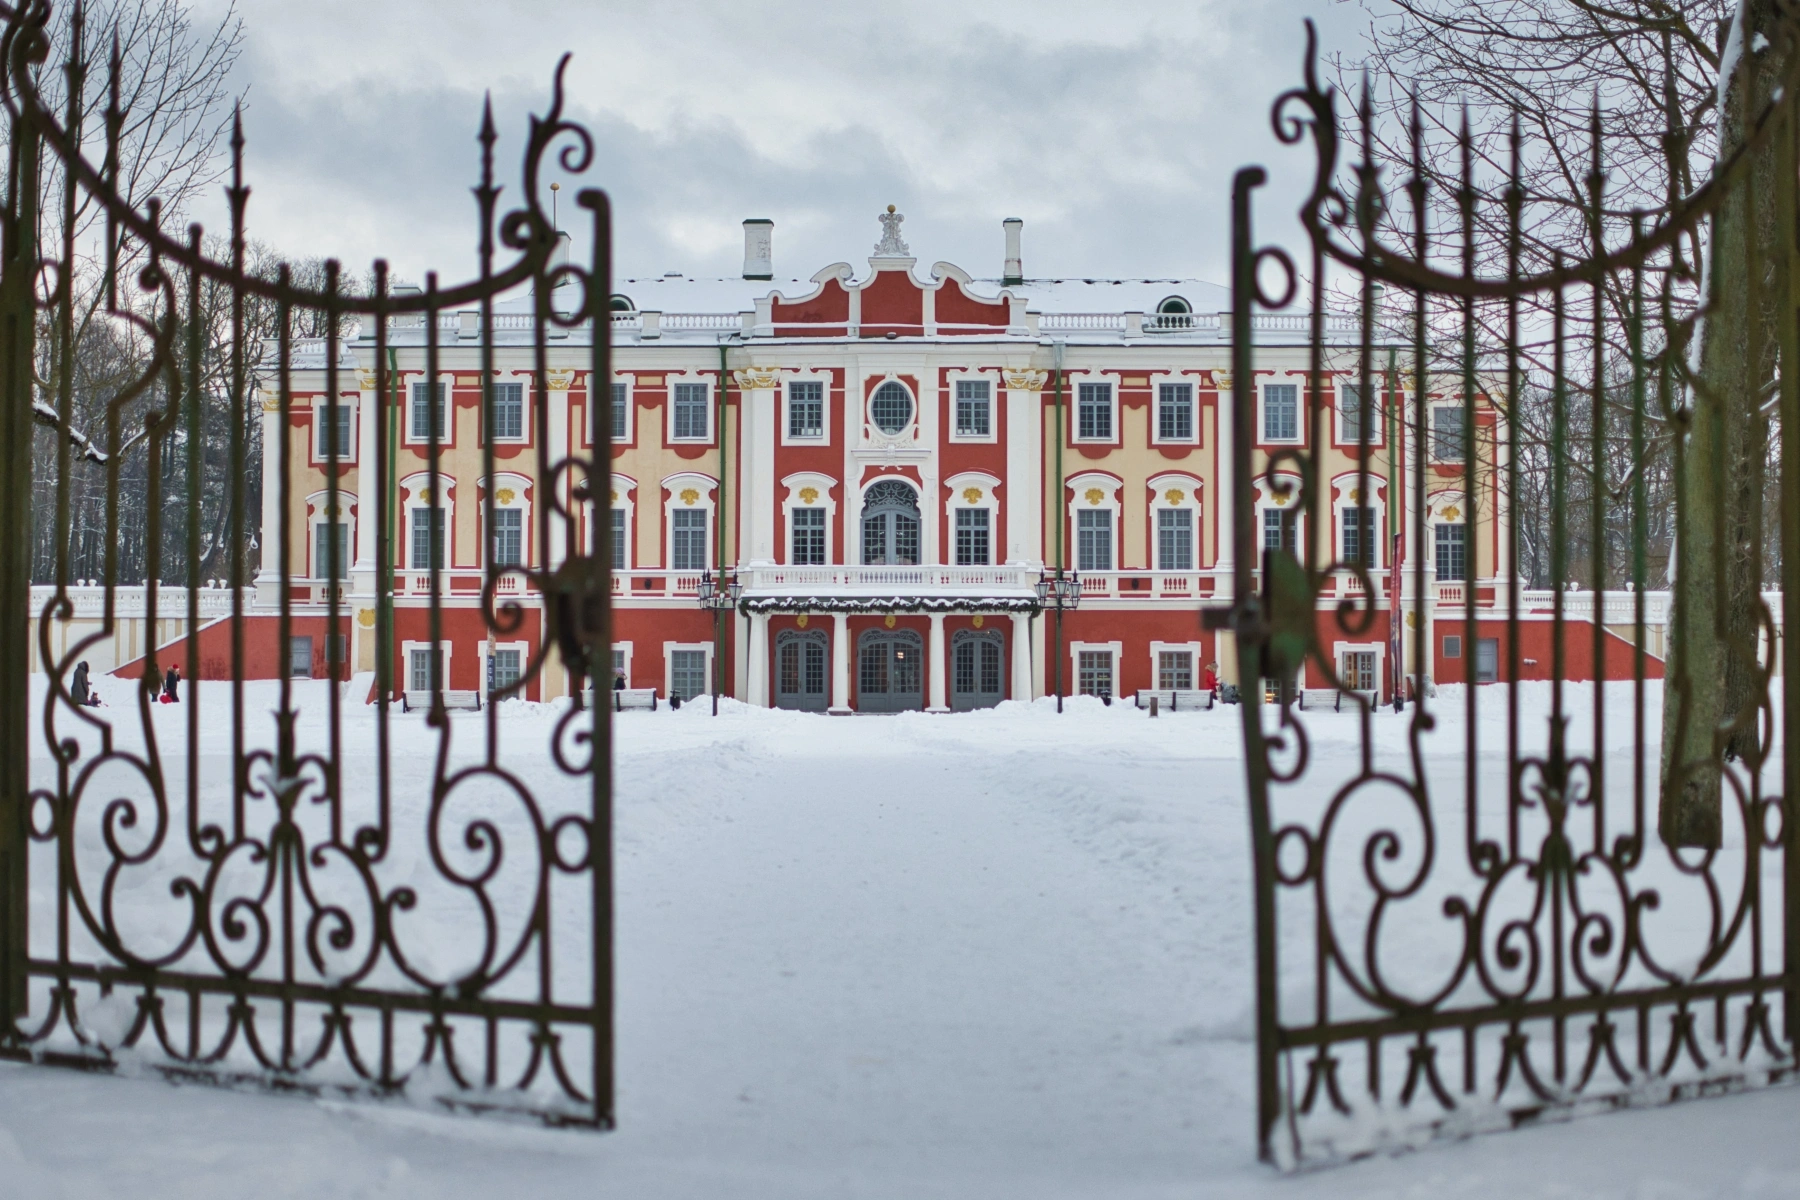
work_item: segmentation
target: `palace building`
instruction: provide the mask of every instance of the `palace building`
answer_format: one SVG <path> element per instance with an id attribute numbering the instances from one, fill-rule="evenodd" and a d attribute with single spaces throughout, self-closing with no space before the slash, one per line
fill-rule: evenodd
<path id="1" fill-rule="evenodd" d="M 377 405 L 374 336 L 368 326 L 341 345 L 339 402 L 330 404 L 320 343 L 295 346 L 287 430 L 272 392 L 264 395 L 263 570 L 254 611 L 265 618 L 279 605 L 284 518 L 292 640 L 277 652 L 302 676 L 375 670 L 377 421 L 387 421 L 392 444 L 396 690 L 460 689 L 478 692 L 512 684 L 543 647 L 545 665 L 524 690 L 531 700 L 567 694 L 568 677 L 547 638 L 541 599 L 518 573 L 501 573 L 495 601 L 520 610 L 493 633 L 481 598 L 487 564 L 556 566 L 569 530 L 608 499 L 615 617 L 613 663 L 632 686 L 687 698 L 714 687 L 753 704 L 835 712 L 972 709 L 1061 691 L 1115 695 L 1196 687 L 1209 662 L 1236 681 L 1232 634 L 1204 628 L 1201 609 L 1231 600 L 1234 437 L 1251 439 L 1257 528 L 1265 546 L 1317 539 L 1321 561 L 1365 562 L 1376 593 L 1365 629 L 1346 636 L 1336 614 L 1346 597 L 1370 604 L 1354 571 L 1335 571 L 1317 598 L 1320 633 L 1345 683 L 1389 698 L 1395 548 L 1406 556 L 1398 603 L 1408 622 L 1428 622 L 1434 680 L 1493 679 L 1504 669 L 1505 505 L 1495 470 L 1482 470 L 1471 513 L 1461 467 L 1463 422 L 1502 463 L 1493 406 L 1452 392 L 1425 397 L 1429 456 L 1425 544 L 1414 545 L 1408 448 L 1388 444 L 1421 401 L 1405 395 L 1399 423 L 1357 389 L 1359 328 L 1334 316 L 1326 328 L 1325 444 L 1307 446 L 1309 318 L 1277 312 L 1255 317 L 1255 422 L 1232 427 L 1228 294 L 1194 279 L 1031 278 L 1022 270 L 1020 221 L 1006 221 L 1004 271 L 981 279 L 946 261 L 920 271 L 890 207 L 866 270 L 835 262 L 804 279 L 775 276 L 770 221 L 746 221 L 743 277 L 622 279 L 612 300 L 613 378 L 590 377 L 592 324 L 552 325 L 540 346 L 528 296 L 493 316 L 493 472 L 484 475 L 480 313 L 437 315 L 437 377 L 427 379 L 424 317 L 392 318 L 386 338 L 399 404 Z M 1322 455 L 1320 519 L 1309 529 L 1267 464 L 1289 447 Z M 591 452 L 593 421 L 611 422 L 611 479 L 546 478 L 544 464 Z M 1079 581 L 1060 615 L 1045 600 L 1059 567 Z M 434 664 L 429 606 L 434 572 L 440 597 L 441 660 Z M 735 600 L 722 622 L 700 602 L 705 591 Z M 1467 604 L 1477 605 L 1482 634 L 1464 646 Z M 1545 674 L 1549 655 L 1526 648 L 1526 676 Z M 1411 565 L 1422 553 L 1429 586 L 1416 598 Z M 339 473 L 336 512 L 326 483 L 334 442 Z M 438 472 L 428 469 L 433 422 L 440 442 Z M 343 620 L 326 628 L 332 588 Z M 1371 461 L 1357 471 L 1365 421 Z M 1312 666 L 1300 686 L 1323 685 Z"/>

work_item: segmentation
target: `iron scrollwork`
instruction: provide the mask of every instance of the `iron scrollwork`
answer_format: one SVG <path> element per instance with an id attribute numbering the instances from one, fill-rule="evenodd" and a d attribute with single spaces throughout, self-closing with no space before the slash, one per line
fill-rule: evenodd
<path id="1" fill-rule="evenodd" d="M 1729 644 L 1754 679 L 1754 697 L 1721 728 L 1715 759 L 1672 769 L 1715 772 L 1722 792 L 1723 836 L 1701 846 L 1665 843 L 1652 821 L 1659 786 L 1653 680 L 1663 667 L 1647 652 L 1644 554 L 1609 567 L 1598 531 L 1585 599 L 1597 631 L 1613 588 L 1631 683 L 1574 685 L 1567 678 L 1606 679 L 1605 633 L 1591 632 L 1592 664 L 1578 659 L 1562 511 L 1554 512 L 1556 587 L 1535 630 L 1553 658 L 1546 684 L 1521 683 L 1522 595 L 1516 567 L 1479 614 L 1471 569 L 1451 625 L 1467 655 L 1481 632 L 1503 624 L 1494 687 L 1462 686 L 1461 729 L 1432 739 L 1449 715 L 1427 686 L 1437 585 L 1426 564 L 1428 396 L 1517 399 L 1524 385 L 1517 305 L 1536 303 L 1555 348 L 1553 485 L 1560 490 L 1577 447 L 1562 434 L 1577 393 L 1564 321 L 1568 294 L 1619 279 L 1631 297 L 1630 446 L 1642 463 L 1648 394 L 1658 390 L 1672 428 L 1687 419 L 1669 399 L 1683 332 L 1665 321 L 1660 353 L 1647 347 L 1645 269 L 1755 181 L 1743 151 L 1654 224 L 1636 221 L 1624 246 L 1596 245 L 1527 273 L 1515 252 L 1523 202 L 1517 134 L 1505 211 L 1515 250 L 1502 277 L 1477 274 L 1468 127 L 1461 133 L 1461 272 L 1439 266 L 1425 217 L 1428 183 L 1416 117 L 1406 204 L 1391 206 L 1373 148 L 1367 92 L 1362 103 L 1361 161 L 1343 169 L 1337 93 L 1318 82 L 1309 22 L 1305 82 L 1274 104 L 1273 129 L 1285 145 L 1311 144 L 1316 177 L 1299 211 L 1310 245 L 1310 353 L 1305 441 L 1258 464 L 1240 435 L 1235 465 L 1236 585 L 1232 609 L 1208 616 L 1238 635 L 1252 835 L 1258 983 L 1258 1137 L 1263 1157 L 1291 1168 L 1532 1120 L 1546 1113 L 1664 1102 L 1792 1077 L 1800 999 L 1793 958 L 1797 902 L 1776 725 L 1792 747 L 1800 692 L 1789 676 L 1779 717 L 1770 704 L 1777 638 L 1768 602 L 1758 605 L 1759 637 Z M 1254 515 L 1259 480 L 1315 532 L 1332 521 L 1322 461 L 1331 377 L 1360 388 L 1360 445 L 1350 483 L 1362 499 L 1405 486 L 1391 535 L 1412 540 L 1407 568 L 1381 580 L 1366 544 L 1353 562 L 1322 549 L 1318 535 L 1265 551 Z M 1295 263 L 1252 237 L 1252 198 L 1267 176 L 1246 167 L 1234 188 L 1233 410 L 1240 434 L 1254 417 L 1254 312 L 1287 305 L 1297 287 Z M 1516 456 L 1495 462 L 1495 441 L 1519 438 L 1516 403 L 1497 407 L 1495 439 L 1482 444 L 1467 417 L 1442 485 L 1474 524 L 1484 484 L 1516 494 Z M 1323 629 L 1352 640 L 1383 636 L 1396 655 L 1378 687 L 1411 709 L 1390 718 L 1327 651 Z M 1785 58 L 1771 105 L 1750 124 L 1749 146 L 1795 137 L 1800 61 L 1789 16 L 1774 46 Z M 1338 694 L 1358 725 L 1355 751 L 1340 761 L 1321 758 L 1295 681 Z M 1506 344 L 1477 351 L 1475 304 L 1513 305 Z M 1596 116 L 1588 202 L 1601 229 L 1603 145 Z M 1733 728 L 1752 731 L 1754 749 L 1732 762 L 1721 749 Z M 1596 448 L 1606 430 L 1598 382 L 1587 389 Z M 1642 548 L 1642 486 L 1622 500 Z M 1398 319 L 1376 303 L 1381 287 L 1413 308 Z M 1689 684 L 1679 663 L 1662 686 L 1673 704 Z M 1549 709 L 1541 724 L 1521 706 L 1534 685 Z M 1384 479 L 1372 449 L 1390 439 L 1392 457 Z M 1792 223 L 1770 255 L 1794 254 Z M 1271 269 L 1286 277 L 1273 295 L 1259 277 Z M 1791 178 L 1783 183 L 1782 212 L 1796 210 Z M 1327 339 L 1331 319 L 1355 344 Z M 1784 555 L 1800 554 L 1784 525 Z"/>
<path id="2" fill-rule="evenodd" d="M 480 126 L 480 276 L 462 285 L 398 292 L 379 262 L 368 294 L 349 292 L 334 261 L 316 288 L 246 270 L 242 127 L 231 138 L 229 260 L 206 254 L 199 225 L 171 234 L 155 199 L 137 209 L 118 185 L 122 109 L 117 52 L 108 66 L 104 164 L 87 160 L 80 102 L 91 61 L 78 8 L 65 64 L 70 103 L 59 118 L 37 88 L 50 47 L 48 0 L 0 7 L 5 118 L 22 171 L 49 163 L 47 192 L 105 214 L 104 312 L 143 341 L 143 369 L 106 402 L 104 432 L 90 438 L 73 426 L 67 359 L 79 254 L 71 224 L 42 264 L 22 252 L 39 243 L 36 178 L 15 178 L 8 209 L 0 303 L 8 330 L 37 330 L 0 348 L 10 432 L 6 500 L 26 502 L 33 425 L 53 438 L 58 511 L 66 529 L 73 455 L 103 467 L 108 541 L 99 627 L 63 647 L 53 635 L 75 612 L 67 536 L 58 545 L 52 598 L 27 618 L 30 559 L 5 563 L 0 712 L 8 741 L 1 800 L 0 888 L 0 1056 L 101 1069 L 135 1061 L 174 1076 L 302 1090 L 406 1095 L 458 1109 L 518 1111 L 558 1124 L 612 1125 L 610 717 L 583 697 L 610 624 L 605 522 L 590 520 L 587 486 L 611 459 L 608 427 L 596 421 L 591 452 L 536 466 L 538 540 L 556 566 L 486 566 L 477 614 L 489 635 L 531 641 L 517 678 L 490 687 L 484 721 L 452 721 L 435 673 L 417 768 L 396 771 L 393 566 L 374 571 L 375 700 L 369 717 L 347 718 L 343 653 L 325 651 L 333 682 L 301 705 L 286 648 L 295 625 L 292 454 L 295 371 L 317 371 L 333 399 L 353 367 L 348 326 L 362 323 L 374 398 L 384 416 L 400 398 L 390 359 L 393 330 L 423 318 L 426 377 L 437 378 L 439 315 L 471 304 L 480 310 L 483 379 L 493 379 L 495 299 L 529 285 L 538 380 L 547 379 L 547 329 L 590 330 L 589 388 L 609 378 L 610 209 L 602 191 L 578 193 L 595 251 L 588 265 L 555 262 L 556 230 L 541 202 L 547 169 L 578 178 L 594 165 L 593 139 L 564 115 L 563 59 L 546 116 L 533 118 L 523 155 L 523 203 L 499 216 L 491 114 Z M 278 337 L 261 356 L 247 346 L 240 303 L 231 331 L 228 515 L 231 648 L 224 677 L 202 669 L 197 635 L 172 657 L 186 673 L 183 722 L 157 711 L 147 682 L 124 710 L 81 705 L 71 685 L 75 664 L 117 629 L 121 464 L 131 452 L 149 456 L 148 580 L 162 577 L 160 513 L 184 511 L 190 564 L 198 561 L 202 384 L 198 316 L 203 285 L 275 306 Z M 247 710 L 248 507 L 244 429 L 258 386 L 280 438 L 279 530 L 265 530 L 264 593 L 279 597 L 279 686 L 267 727 Z M 548 748 L 510 763 L 492 701 L 520 695 L 556 661 L 571 694 Z M 431 643 L 444 640 L 442 563 L 428 572 Z M 229 697 L 230 729 L 201 728 L 203 697 Z M 324 629 L 349 628 L 340 587 L 326 587 Z M 330 442 L 327 511 L 340 512 L 341 447 Z M 386 454 L 376 454 L 377 493 L 386 507 L 394 485 Z M 186 629 L 199 629 L 201 588 L 190 580 Z M 159 588 L 147 586 L 147 628 L 155 629 Z M 437 477 L 441 434 L 433 428 L 427 459 Z M 27 659 L 43 665 L 47 687 L 29 683 Z M 317 317 L 318 337 L 297 334 L 300 316 Z M 492 421 L 493 385 L 485 384 L 479 411 Z M 395 547 L 383 531 L 379 558 L 393 565 Z M 190 487 L 163 496 L 185 468 Z M 160 673 L 154 644 L 143 676 Z"/>

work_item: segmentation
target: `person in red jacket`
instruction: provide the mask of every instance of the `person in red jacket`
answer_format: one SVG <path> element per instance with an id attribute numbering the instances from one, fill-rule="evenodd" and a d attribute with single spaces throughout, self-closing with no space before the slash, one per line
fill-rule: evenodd
<path id="1" fill-rule="evenodd" d="M 1216 662 L 1209 662 L 1201 673 L 1199 685 L 1199 689 L 1206 692 L 1216 694 L 1218 689 L 1217 666 Z"/>

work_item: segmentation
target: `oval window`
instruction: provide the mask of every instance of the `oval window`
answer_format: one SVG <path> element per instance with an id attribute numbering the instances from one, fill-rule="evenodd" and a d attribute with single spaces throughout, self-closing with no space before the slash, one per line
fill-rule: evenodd
<path id="1" fill-rule="evenodd" d="M 890 381 L 878 387 L 872 399 L 870 411 L 873 423 L 886 434 L 899 434 L 910 423 L 913 413 L 913 403 L 911 395 L 903 385 L 897 382 Z"/>

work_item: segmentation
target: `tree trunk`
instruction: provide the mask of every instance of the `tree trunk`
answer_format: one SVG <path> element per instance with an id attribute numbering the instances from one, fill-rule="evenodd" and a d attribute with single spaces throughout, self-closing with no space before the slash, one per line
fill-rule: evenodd
<path id="1" fill-rule="evenodd" d="M 1723 818 L 1723 759 L 1751 756 L 1756 744 L 1756 604 L 1760 589 L 1761 495 L 1770 424 L 1759 412 L 1765 384 L 1774 376 L 1776 339 L 1773 321 L 1774 172 L 1772 147 L 1765 147 L 1712 218 L 1712 248 L 1689 421 L 1677 451 L 1677 527 L 1672 634 L 1664 703 L 1659 831 L 1669 845 L 1718 846 Z M 1724 163 L 1744 145 L 1751 119 L 1767 102 L 1776 74 L 1766 47 L 1776 30 L 1777 0 L 1743 0 L 1731 40 L 1740 51 L 1736 70 L 1724 81 L 1718 161 Z"/>

